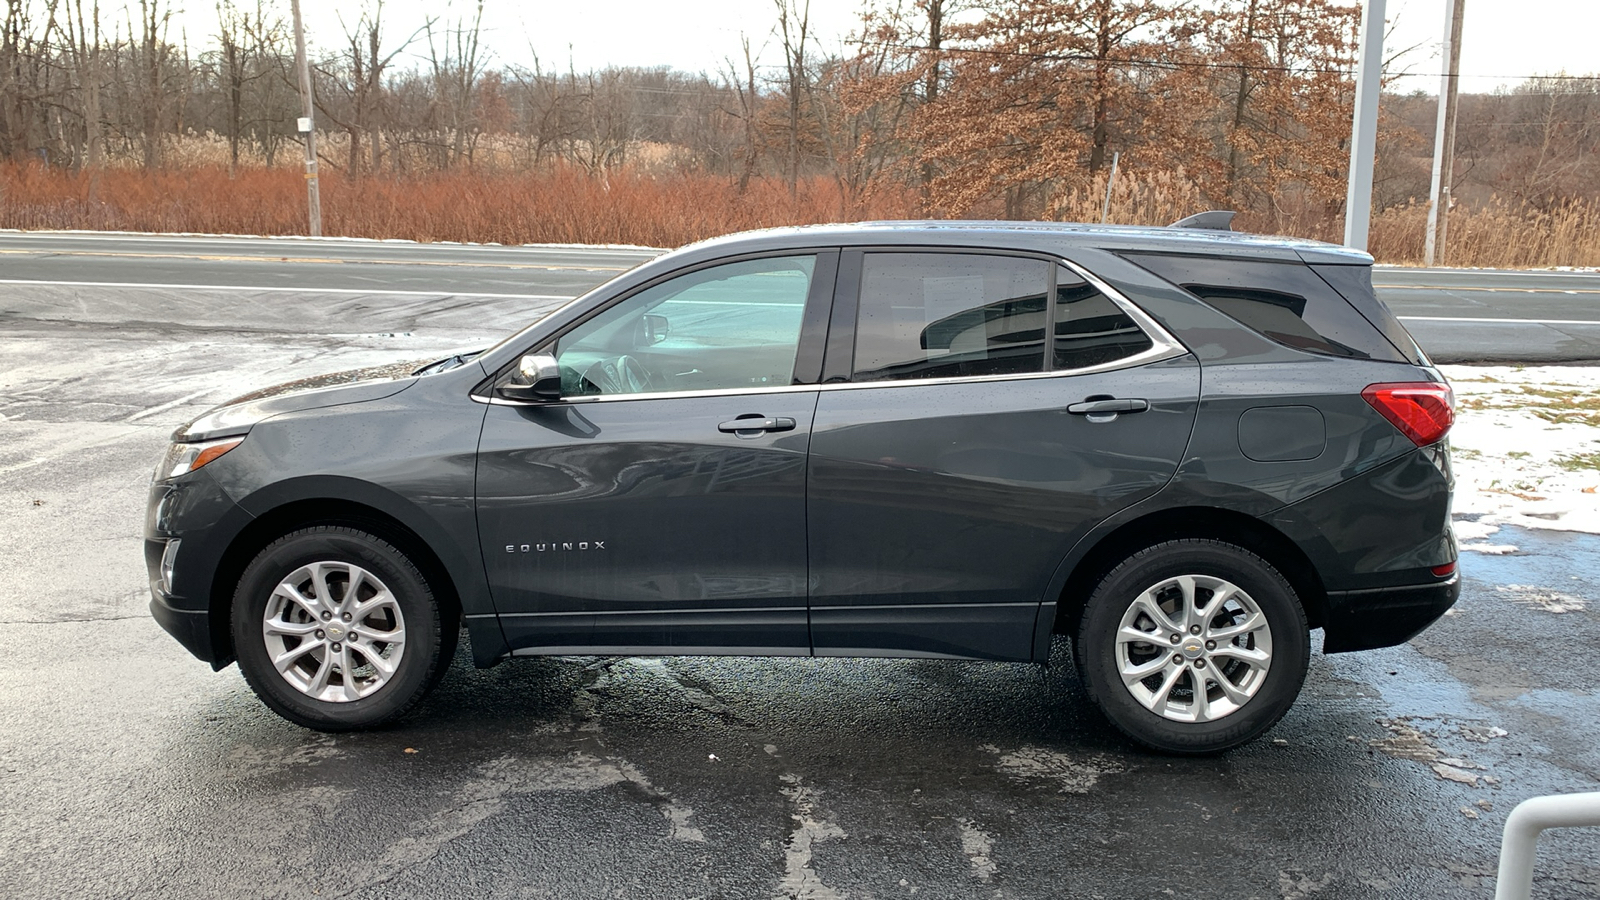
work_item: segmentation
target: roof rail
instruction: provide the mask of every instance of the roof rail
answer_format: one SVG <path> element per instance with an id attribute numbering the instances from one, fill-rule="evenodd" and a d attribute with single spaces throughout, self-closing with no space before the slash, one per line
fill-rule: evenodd
<path id="1" fill-rule="evenodd" d="M 1232 231 L 1231 222 L 1237 213 L 1227 210 L 1213 210 L 1192 215 L 1179 220 L 1168 226 L 1174 228 L 1185 228 L 1224 231 Z"/>

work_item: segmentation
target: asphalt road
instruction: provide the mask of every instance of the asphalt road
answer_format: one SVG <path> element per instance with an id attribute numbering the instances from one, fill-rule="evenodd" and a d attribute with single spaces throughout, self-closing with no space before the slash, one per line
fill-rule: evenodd
<path id="1" fill-rule="evenodd" d="M 95 285 L 150 288 L 185 295 L 194 287 L 255 294 L 311 292 L 348 296 L 381 295 L 386 309 L 405 322 L 407 296 L 427 301 L 414 306 L 433 311 L 444 297 L 481 306 L 496 300 L 523 299 L 539 302 L 570 298 L 659 253 L 643 248 L 510 247 L 370 241 L 0 232 L 0 286 L 58 289 Z M 1600 360 L 1600 272 L 1522 272 L 1384 267 L 1375 274 L 1379 292 L 1438 362 L 1558 362 Z M 38 310 L 0 306 L 0 314 L 27 315 Z M 46 294 L 51 305 L 60 294 Z"/>
<path id="2" fill-rule="evenodd" d="M 305 292 L 292 277 L 401 269 L 378 261 L 288 264 L 288 291 L 21 284 L 20 265 L 38 281 L 85 281 L 99 257 L 65 256 L 53 265 L 0 253 L 0 409 L 0 896 L 25 898 L 590 897 L 1488 898 L 1503 817 L 1526 796 L 1600 788 L 1599 699 L 1585 654 L 1600 643 L 1600 540 L 1580 534 L 1501 532 L 1518 554 L 1464 560 L 1465 592 L 1456 612 L 1407 645 L 1377 652 L 1314 657 L 1302 699 L 1267 739 L 1215 759 L 1177 760 L 1140 753 L 1115 736 L 1089 705 L 1058 646 L 1053 667 L 906 661 L 562 658 L 514 662 L 479 672 L 460 660 L 425 706 L 395 729 L 334 737 L 296 729 L 264 710 L 233 668 L 213 674 L 149 620 L 140 539 L 149 472 L 174 426 L 234 394 L 290 378 L 480 344 L 560 301 L 429 292 L 426 285 Z M 482 272 L 449 259 L 488 251 L 397 246 L 359 253 L 439 253 L 426 278 L 569 278 L 563 297 L 631 262 L 584 250 L 507 251 L 551 268 Z M 1600 898 L 1600 830 L 1555 832 L 1540 842 L 1537 897 Z M 218 268 L 178 258 L 158 239 L 169 277 L 193 282 Z M 245 263 L 275 273 L 281 258 Z M 220 256 L 250 255 L 229 241 Z"/>

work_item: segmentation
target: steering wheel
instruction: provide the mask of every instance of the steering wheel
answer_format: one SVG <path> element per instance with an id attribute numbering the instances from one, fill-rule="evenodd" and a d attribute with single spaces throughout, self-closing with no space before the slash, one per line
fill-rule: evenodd
<path id="1" fill-rule="evenodd" d="M 638 393 L 649 391 L 653 380 L 642 364 L 632 356 L 622 355 L 617 357 L 597 361 L 584 370 L 581 377 L 584 384 L 593 388 L 594 392 L 602 395 Z"/>

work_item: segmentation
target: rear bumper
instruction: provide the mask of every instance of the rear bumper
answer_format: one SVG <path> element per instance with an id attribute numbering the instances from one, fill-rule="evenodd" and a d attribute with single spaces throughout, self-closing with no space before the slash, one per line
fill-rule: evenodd
<path id="1" fill-rule="evenodd" d="M 1460 577 L 1458 573 L 1447 580 L 1430 584 L 1335 592 L 1328 592 L 1324 645 L 1324 653 L 1340 653 L 1392 646 L 1403 643 L 1427 628 L 1453 606 L 1460 594 Z"/>

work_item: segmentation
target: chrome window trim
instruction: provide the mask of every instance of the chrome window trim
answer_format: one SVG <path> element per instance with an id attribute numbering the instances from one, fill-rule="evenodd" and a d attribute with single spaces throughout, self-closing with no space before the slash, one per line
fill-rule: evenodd
<path id="1" fill-rule="evenodd" d="M 1048 257 L 1072 271 L 1104 294 L 1139 326 L 1152 341 L 1152 347 L 1138 354 L 1098 365 L 1078 368 L 1013 374 L 915 379 L 888 379 L 879 381 L 792 385 L 688 391 L 668 391 L 565 397 L 557 401 L 522 401 L 471 393 L 471 400 L 489 405 L 547 407 L 559 404 L 575 404 L 656 399 L 722 397 L 827 391 L 898 388 L 928 385 L 972 384 L 1060 378 L 1103 373 L 1150 364 L 1187 355 L 1190 351 L 1151 317 L 1112 286 L 1074 262 L 1058 257 Z"/>
<path id="2" fill-rule="evenodd" d="M 1060 371 L 1072 373 L 1082 373 L 1103 370 L 1105 366 L 1114 366 L 1132 360 L 1151 362 L 1188 353 L 1187 349 L 1162 326 L 1119 291 L 1091 272 L 1071 261 L 1063 259 L 1059 262 L 1100 291 L 1134 320 L 1153 342 L 1153 348 L 1140 354 L 1100 366 Z M 1153 354 L 1152 358 L 1144 358 Z"/>

